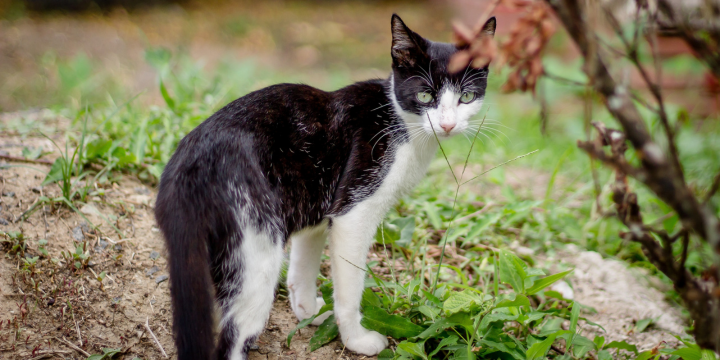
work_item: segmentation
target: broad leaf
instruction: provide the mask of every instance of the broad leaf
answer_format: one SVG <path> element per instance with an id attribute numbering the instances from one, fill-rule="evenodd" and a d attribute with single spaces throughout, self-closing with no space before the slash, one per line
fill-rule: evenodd
<path id="1" fill-rule="evenodd" d="M 310 350 L 311 352 L 316 350 L 334 339 L 339 335 L 339 331 L 334 315 L 331 315 L 320 325 L 312 337 L 309 342 Z"/>
<path id="2" fill-rule="evenodd" d="M 404 356 L 403 351 L 413 357 L 419 357 L 423 359 L 427 360 L 428 358 L 425 353 L 424 348 L 424 341 L 419 343 L 413 343 L 406 340 L 398 344 L 397 348 L 397 352 Z"/>
<path id="3" fill-rule="evenodd" d="M 525 271 L 522 265 L 525 264 L 517 256 L 505 250 L 501 250 L 499 255 L 500 259 L 499 270 L 500 274 L 499 274 L 501 282 L 507 283 L 512 286 L 516 293 L 525 293 L 524 280 L 527 276 Z"/>
<path id="4" fill-rule="evenodd" d="M 624 341 L 613 341 L 605 346 L 605 349 L 610 349 L 612 348 L 626 350 L 632 352 L 636 354 L 638 353 L 637 347 L 628 343 Z"/>
<path id="5" fill-rule="evenodd" d="M 521 295 L 516 295 L 515 300 L 505 299 L 497 303 L 494 308 L 513 307 L 521 307 L 523 306 L 530 307 L 530 303 L 528 298 L 524 295 L 520 294 Z"/>
<path id="6" fill-rule="evenodd" d="M 63 180 L 63 169 L 66 165 L 66 160 L 62 157 L 58 157 L 52 165 L 51 168 L 46 177 L 43 181 L 41 185 L 44 186 L 58 181 Z"/>
<path id="7" fill-rule="evenodd" d="M 363 308 L 363 317 L 361 321 L 361 325 L 370 330 L 376 331 L 384 335 L 390 336 L 396 339 L 413 337 L 418 335 L 423 332 L 424 328 L 415 324 L 407 318 L 401 316 L 388 314 L 385 310 L 375 306 L 367 306 Z"/>
<path id="8" fill-rule="evenodd" d="M 569 331 L 559 331 L 551 335 L 541 342 L 535 344 L 530 347 L 527 352 L 527 360 L 536 360 L 544 359 L 546 354 L 557 337 L 565 334 L 569 334 Z"/>
<path id="9" fill-rule="evenodd" d="M 452 335 L 442 339 L 440 343 L 437 346 L 437 347 L 427 356 L 431 358 L 440 351 L 447 346 L 457 344 L 457 342 L 459 338 L 455 335 Z"/>
<path id="10" fill-rule="evenodd" d="M 583 336 L 576 334 L 573 340 L 572 347 L 573 345 L 573 355 L 578 358 L 583 358 L 587 352 L 597 349 L 595 343 L 589 339 Z"/>
<path id="11" fill-rule="evenodd" d="M 479 295 L 471 291 L 464 290 L 461 292 L 453 292 L 447 300 L 443 304 L 443 309 L 448 315 L 463 311 L 470 312 L 477 312 L 482 308 L 483 300 Z"/>
<path id="12" fill-rule="evenodd" d="M 552 275 L 536 280 L 532 287 L 528 288 L 526 292 L 529 296 L 530 295 L 534 294 L 550 286 L 556 282 L 560 280 L 575 270 L 568 270 L 563 272 Z"/>
<path id="13" fill-rule="evenodd" d="M 321 315 L 330 310 L 332 310 L 333 306 L 332 304 L 326 304 L 319 310 L 317 314 L 310 317 L 299 322 L 297 326 L 292 330 L 289 333 L 287 337 L 287 344 L 289 348 L 293 335 L 299 330 L 306 327 L 312 323 L 316 317 Z"/>

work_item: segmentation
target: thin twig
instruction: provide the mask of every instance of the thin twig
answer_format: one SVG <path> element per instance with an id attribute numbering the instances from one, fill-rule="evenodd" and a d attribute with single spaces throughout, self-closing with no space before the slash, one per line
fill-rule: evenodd
<path id="1" fill-rule="evenodd" d="M 37 164 L 52 165 L 53 163 L 52 161 L 44 159 L 30 159 L 26 158 L 0 154 L 0 159 L 3 159 L 11 161 L 20 162 L 33 163 Z"/>
<path id="2" fill-rule="evenodd" d="M 149 325 L 149 317 L 146 317 L 146 322 L 144 325 L 146 329 L 151 336 L 157 346 L 165 358 L 168 358 L 168 356 L 160 343 L 152 331 Z"/>
<path id="3" fill-rule="evenodd" d="M 487 170 L 472 178 L 467 181 L 463 182 L 460 186 L 464 185 L 471 181 L 472 181 L 489 172 L 497 168 L 505 165 L 509 163 L 525 157 L 535 153 L 539 151 L 539 149 L 536 149 L 526 154 L 518 156 L 512 159 L 506 161 Z"/>
<path id="4" fill-rule="evenodd" d="M 486 212 L 491 208 L 497 205 L 499 205 L 495 203 L 491 202 L 487 204 L 481 209 L 465 216 L 459 218 L 455 220 L 457 222 L 461 222 L 478 216 Z"/>
<path id="5" fill-rule="evenodd" d="M 81 353 L 82 354 L 87 357 L 91 357 L 89 356 L 92 355 L 82 349 L 63 338 L 62 339 L 60 338 L 55 337 L 54 339 L 63 343 L 74 350 Z"/>

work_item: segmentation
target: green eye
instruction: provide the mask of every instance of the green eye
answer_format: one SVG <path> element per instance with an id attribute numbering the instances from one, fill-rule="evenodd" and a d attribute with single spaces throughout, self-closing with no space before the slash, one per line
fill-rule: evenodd
<path id="1" fill-rule="evenodd" d="M 431 94 L 427 92 L 418 92 L 416 96 L 419 102 L 420 101 L 422 103 L 429 103 L 433 99 Z"/>
<path id="2" fill-rule="evenodd" d="M 464 92 L 461 96 L 460 101 L 463 103 L 469 103 L 475 100 L 476 94 L 473 92 Z"/>

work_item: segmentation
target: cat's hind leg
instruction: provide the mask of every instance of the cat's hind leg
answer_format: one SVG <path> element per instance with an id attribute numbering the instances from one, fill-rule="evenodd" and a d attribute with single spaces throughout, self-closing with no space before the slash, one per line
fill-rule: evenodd
<path id="1" fill-rule="evenodd" d="M 229 276 L 217 290 L 218 301 L 222 312 L 220 336 L 218 348 L 218 359 L 245 360 L 250 347 L 263 331 L 273 305 L 275 289 L 284 257 L 283 240 L 281 236 L 273 236 L 271 231 L 257 230 L 248 225 L 242 233 L 240 243 L 239 250 L 234 250 L 228 263 L 222 265 L 223 269 Z"/>
<path id="2" fill-rule="evenodd" d="M 327 239 L 327 222 L 326 221 L 314 227 L 305 229 L 291 236 L 290 264 L 288 269 L 287 282 L 290 298 L 291 307 L 299 320 L 304 320 L 316 314 L 325 303 L 322 297 L 317 297 L 316 281 L 319 271 L 322 253 Z M 311 324 L 320 325 L 332 312 L 328 311 L 315 319 Z"/>

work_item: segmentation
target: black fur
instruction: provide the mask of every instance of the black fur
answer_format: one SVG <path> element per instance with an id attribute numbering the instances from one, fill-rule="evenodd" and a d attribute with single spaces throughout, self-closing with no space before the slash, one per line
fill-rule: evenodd
<path id="1" fill-rule="evenodd" d="M 252 271 L 229 257 L 244 241 L 236 211 L 243 208 L 249 214 L 248 221 L 258 228 L 271 229 L 275 238 L 284 242 L 295 231 L 318 224 L 329 216 L 343 214 L 375 190 L 392 163 L 393 146 L 408 141 L 408 133 L 394 110 L 388 95 L 391 90 L 390 80 L 373 80 L 354 84 L 333 92 L 325 92 L 305 85 L 279 84 L 251 93 L 230 103 L 206 120 L 183 139 L 165 169 L 161 179 L 156 206 L 156 219 L 165 238 L 169 254 L 170 287 L 173 305 L 174 330 L 179 360 L 202 359 L 226 359 L 234 346 L 242 346 L 246 353 L 253 340 L 237 345 L 235 338 L 238 330 L 231 324 L 220 330 L 219 341 L 216 348 L 212 313 L 215 299 L 221 311 L 227 311 L 229 300 L 242 290 L 240 276 L 245 271 Z M 457 50 L 453 45 L 431 42 L 410 31 L 395 14 L 393 18 L 394 37 L 405 36 L 413 42 L 393 42 L 393 75 L 396 83 L 395 94 L 403 109 L 420 114 L 420 107 L 414 95 L 425 85 L 413 76 L 426 68 L 437 83 L 447 77 L 446 68 L 450 56 Z M 484 90 L 484 76 L 474 84 Z M 397 125 L 398 129 L 388 133 L 387 128 Z M 463 74 L 451 75 L 460 78 Z"/>

